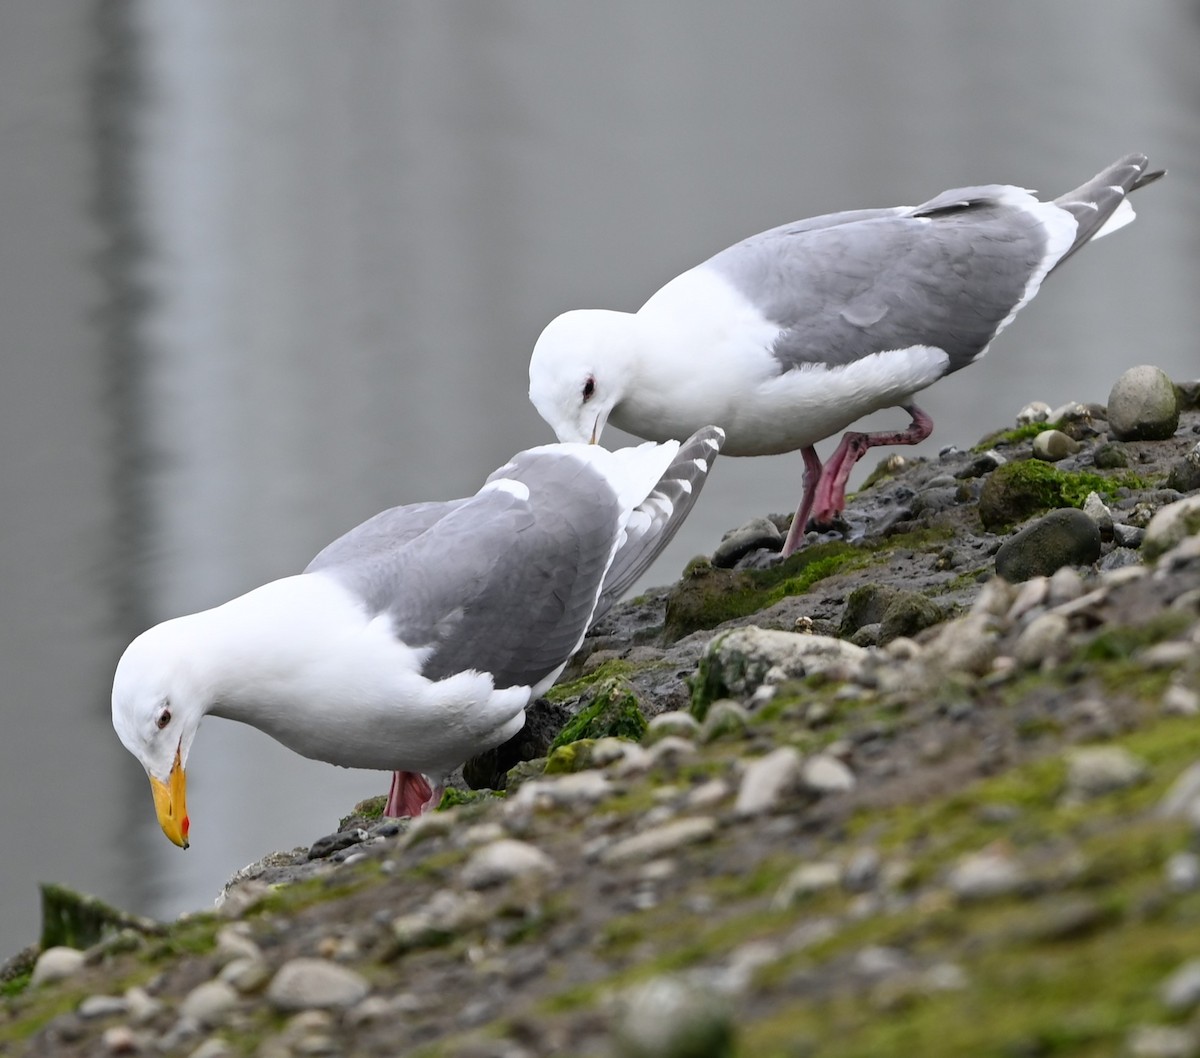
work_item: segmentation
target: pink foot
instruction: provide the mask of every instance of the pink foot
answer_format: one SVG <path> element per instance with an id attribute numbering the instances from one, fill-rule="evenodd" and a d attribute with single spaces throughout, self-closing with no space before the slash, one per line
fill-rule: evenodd
<path id="1" fill-rule="evenodd" d="M 822 466 L 814 447 L 810 445 L 801 450 L 805 465 L 802 496 L 800 503 L 794 515 L 788 534 L 781 552 L 782 557 L 786 558 L 794 552 L 803 538 L 816 491 L 822 474 Z"/>
<path id="2" fill-rule="evenodd" d="M 443 788 L 441 784 L 433 785 L 420 773 L 398 771 L 394 773 L 384 815 L 390 817 L 416 817 L 437 807 L 442 797 Z"/>
<path id="3" fill-rule="evenodd" d="M 869 433 L 847 432 L 827 464 L 815 491 L 813 506 L 813 521 L 819 526 L 828 526 L 835 521 L 845 507 L 845 488 L 852 468 L 869 448 L 886 445 L 914 445 L 926 439 L 932 431 L 933 425 L 932 419 L 914 404 L 905 407 L 913 419 L 910 425 L 905 431 L 886 433 Z"/>

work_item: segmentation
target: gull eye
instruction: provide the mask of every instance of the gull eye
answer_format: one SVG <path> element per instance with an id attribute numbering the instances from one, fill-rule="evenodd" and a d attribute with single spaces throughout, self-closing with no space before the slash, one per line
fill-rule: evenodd
<path id="1" fill-rule="evenodd" d="M 156 718 L 156 726 L 161 730 L 168 726 L 171 720 L 172 716 L 171 712 L 169 708 L 164 707 Z"/>
<path id="2" fill-rule="evenodd" d="M 589 375 L 585 381 L 582 390 L 582 398 L 585 403 L 593 397 L 595 390 L 595 381 L 594 377 Z"/>

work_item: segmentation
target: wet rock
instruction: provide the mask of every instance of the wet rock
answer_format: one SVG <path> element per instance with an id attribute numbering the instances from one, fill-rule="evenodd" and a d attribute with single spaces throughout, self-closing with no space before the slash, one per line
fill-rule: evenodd
<path id="1" fill-rule="evenodd" d="M 218 979 L 200 984 L 191 990 L 180 1005 L 179 1012 L 182 1017 L 202 1027 L 214 1027 L 223 1023 L 238 1006 L 239 997 L 234 988 L 227 983 Z"/>
<path id="2" fill-rule="evenodd" d="M 1159 509 L 1150 520 L 1146 528 L 1141 550 L 1148 561 L 1153 561 L 1188 537 L 1200 534 L 1200 495 L 1187 497 Z"/>
<path id="3" fill-rule="evenodd" d="M 1167 478 L 1166 487 L 1185 493 L 1200 489 L 1200 443 L 1196 443 L 1184 458 L 1173 464 Z"/>
<path id="4" fill-rule="evenodd" d="M 1010 582 L 1016 583 L 1038 575 L 1048 576 L 1065 565 L 1089 565 L 1099 559 L 1101 551 L 1100 533 L 1095 523 L 1082 511 L 1072 508 L 1063 508 L 1052 511 L 1005 541 L 996 555 L 996 570 L 999 575 Z"/>
<path id="5" fill-rule="evenodd" d="M 512 839 L 503 839 L 477 849 L 464 868 L 462 876 L 463 884 L 473 889 L 487 888 L 520 878 L 535 876 L 548 876 L 557 872 L 554 862 L 545 852 L 528 843 Z"/>
<path id="6" fill-rule="evenodd" d="M 804 788 L 820 796 L 835 793 L 848 791 L 854 788 L 856 782 L 853 772 L 841 760 L 827 754 L 817 754 L 804 762 L 801 768 L 800 780 Z"/>
<path id="7" fill-rule="evenodd" d="M 725 534 L 712 555 L 712 564 L 718 568 L 731 568 L 743 557 L 751 552 L 764 548 L 776 552 L 782 550 L 783 536 L 773 522 L 765 518 L 756 518 L 742 526 Z"/>
<path id="8" fill-rule="evenodd" d="M 965 902 L 979 901 L 1007 896 L 1019 891 L 1026 883 L 1027 875 L 1023 867 L 1010 856 L 998 850 L 987 850 L 963 857 L 951 870 L 948 880 L 949 887 L 959 899 Z"/>
<path id="9" fill-rule="evenodd" d="M 885 609 L 880 624 L 880 643 L 886 643 L 899 637 L 913 637 L 919 632 L 940 622 L 945 616 L 941 608 L 933 600 L 918 592 L 901 591 L 896 593 Z"/>
<path id="10" fill-rule="evenodd" d="M 1098 446 L 1093 454 L 1094 465 L 1099 469 L 1121 469 L 1129 466 L 1129 458 L 1122 444 L 1109 442 Z"/>
<path id="11" fill-rule="evenodd" d="M 734 807 L 735 814 L 742 817 L 753 816 L 777 810 L 789 796 L 797 790 L 802 775 L 801 756 L 797 750 L 789 746 L 784 746 L 748 763 L 744 772 Z"/>
<path id="12" fill-rule="evenodd" d="M 1072 750 L 1067 756 L 1067 778 L 1065 796 L 1068 801 L 1083 801 L 1138 784 L 1147 779 L 1148 771 L 1145 762 L 1121 746 L 1095 746 Z"/>
<path id="13" fill-rule="evenodd" d="M 1082 447 L 1080 443 L 1061 431 L 1057 430 L 1045 430 L 1035 436 L 1032 443 L 1032 453 L 1035 458 L 1049 462 L 1057 462 L 1079 452 Z"/>
<path id="14" fill-rule="evenodd" d="M 57 946 L 46 949 L 39 955 L 30 978 L 30 985 L 38 985 L 62 980 L 80 971 L 85 964 L 85 956 L 83 952 L 69 947 Z"/>
<path id="15" fill-rule="evenodd" d="M 620 1058 L 731 1058 L 735 1048 L 735 1033 L 733 1017 L 726 1002 L 710 991 L 676 978 L 660 977 L 646 982 L 627 993 L 620 1002 L 614 1030 L 615 1054 Z"/>
<path id="16" fill-rule="evenodd" d="M 325 836 L 314 841 L 306 856 L 310 860 L 326 858 L 339 851 L 360 843 L 367 839 L 369 833 L 364 829 L 350 829 Z"/>
<path id="17" fill-rule="evenodd" d="M 1148 365 L 1140 365 L 1126 371 L 1113 386 L 1108 399 L 1108 421 L 1111 435 L 1118 440 L 1162 440 L 1172 437 L 1178 426 L 1180 411 L 1176 389 L 1170 378 L 1158 368 Z"/>
<path id="18" fill-rule="evenodd" d="M 346 1009 L 353 1006 L 365 997 L 371 989 L 368 983 L 360 974 L 324 959 L 300 957 L 285 962 L 276 973 L 267 991 L 267 1000 L 276 1010 L 287 1012 L 315 1009 Z"/>
<path id="19" fill-rule="evenodd" d="M 657 858 L 686 846 L 711 840 L 717 831 L 717 821 L 710 817 L 692 817 L 657 826 L 608 846 L 600 854 L 601 863 L 609 866 L 626 863 L 641 862 Z"/>

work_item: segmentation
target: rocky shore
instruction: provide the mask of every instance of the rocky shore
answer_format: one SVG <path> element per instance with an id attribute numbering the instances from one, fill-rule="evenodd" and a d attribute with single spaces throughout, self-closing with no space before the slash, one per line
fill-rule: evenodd
<path id="1" fill-rule="evenodd" d="M 1200 1056 L 1200 382 L 1172 383 L 1153 368 L 1134 368 L 1117 382 L 1106 405 L 1028 406 L 1010 428 L 926 462 L 892 455 L 851 502 L 843 526 L 780 562 L 782 518 L 759 518 L 731 534 L 673 584 L 622 604 L 604 619 L 513 743 L 470 763 L 439 811 L 412 822 L 379 819 L 380 802 L 365 802 L 309 848 L 271 854 L 230 881 L 215 910 L 161 925 L 49 888 L 41 946 L 11 958 L 0 974 L 0 1055 L 415 1055 L 450 1058 L 660 1058 L 1122 1054 L 1140 1058 Z"/>

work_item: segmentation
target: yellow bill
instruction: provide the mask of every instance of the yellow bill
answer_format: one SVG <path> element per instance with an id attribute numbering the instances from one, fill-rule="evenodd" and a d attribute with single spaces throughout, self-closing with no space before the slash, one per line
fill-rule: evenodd
<path id="1" fill-rule="evenodd" d="M 169 777 L 169 785 L 163 783 L 151 774 L 150 779 L 158 821 L 166 837 L 179 847 L 186 849 L 189 845 L 188 837 L 189 823 L 186 807 L 186 777 L 178 749 Z"/>

